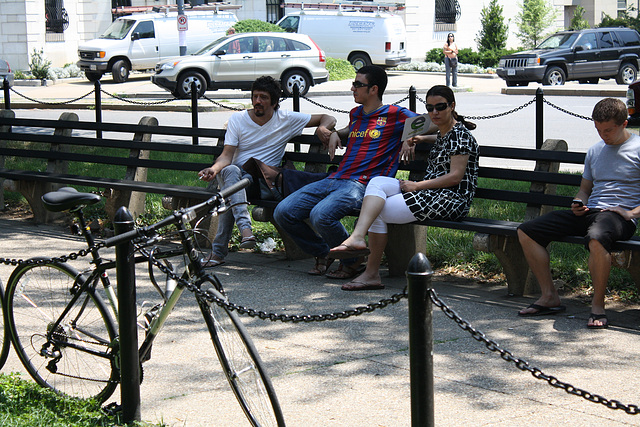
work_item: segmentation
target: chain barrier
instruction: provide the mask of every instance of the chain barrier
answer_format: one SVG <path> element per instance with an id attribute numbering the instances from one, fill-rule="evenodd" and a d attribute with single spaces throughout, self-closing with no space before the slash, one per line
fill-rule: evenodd
<path id="1" fill-rule="evenodd" d="M 569 111 L 552 103 L 545 98 L 543 96 L 543 102 L 555 109 L 569 115 L 582 119 L 590 121 L 594 121 L 591 117 L 585 116 L 575 113 Z"/>
<path id="2" fill-rule="evenodd" d="M 465 116 L 465 119 L 476 120 L 480 120 L 497 118 L 505 116 L 514 113 L 523 109 L 529 106 L 535 102 L 536 98 L 534 97 L 533 99 L 520 106 L 507 111 L 502 113 L 498 113 L 493 115 L 483 116 Z M 426 100 L 419 97 L 416 98 L 426 106 Z"/>
<path id="3" fill-rule="evenodd" d="M 300 98 L 304 99 L 312 104 L 317 106 L 328 110 L 331 111 L 339 113 L 349 114 L 349 111 L 337 109 L 337 108 L 330 107 L 320 104 L 320 103 L 309 98 L 301 95 Z"/>
<path id="4" fill-rule="evenodd" d="M 246 109 L 242 107 L 234 107 L 226 106 L 214 100 L 209 98 L 205 95 L 202 95 L 202 98 L 217 106 L 231 110 L 238 111 L 243 111 Z"/>
<path id="5" fill-rule="evenodd" d="M 159 101 L 136 101 L 129 99 L 125 97 L 114 94 L 108 92 L 103 89 L 100 89 L 100 92 L 105 94 L 111 97 L 131 104 L 140 105 L 159 105 L 168 103 L 177 100 L 177 98 L 161 100 Z"/>
<path id="6" fill-rule="evenodd" d="M 19 265 L 41 265 L 56 262 L 65 262 L 69 260 L 75 260 L 81 257 L 85 257 L 91 253 L 105 247 L 104 242 L 98 242 L 97 244 L 77 252 L 73 252 L 69 254 L 51 258 L 31 259 L 26 260 L 18 259 L 9 259 L 0 257 L 0 264 L 16 266 Z"/>
<path id="7" fill-rule="evenodd" d="M 32 102 L 48 105 L 63 105 L 72 103 L 80 100 L 94 93 L 95 89 L 92 90 L 86 94 L 77 98 L 70 100 L 66 101 L 54 102 L 46 102 L 34 99 L 18 92 L 12 87 L 8 88 L 13 92 L 19 96 Z"/>
<path id="8" fill-rule="evenodd" d="M 462 318 L 444 302 L 439 297 L 434 289 L 430 289 L 430 297 L 433 303 L 443 311 L 445 315 L 456 322 L 460 328 L 470 333 L 475 340 L 483 343 L 490 351 L 498 353 L 503 360 L 514 363 L 515 366 L 522 371 L 529 371 L 536 379 L 547 381 L 549 385 L 558 388 L 564 389 L 567 393 L 581 397 L 593 403 L 600 403 L 611 409 L 620 409 L 630 415 L 636 415 L 640 414 L 640 408 L 636 405 L 631 404 L 626 405 L 616 400 L 609 400 L 604 397 L 576 387 L 553 376 L 546 374 L 538 368 L 530 365 L 526 360 L 516 357 L 509 351 L 504 349 L 496 342 L 490 339 L 482 332 L 472 327 L 470 323 Z"/>

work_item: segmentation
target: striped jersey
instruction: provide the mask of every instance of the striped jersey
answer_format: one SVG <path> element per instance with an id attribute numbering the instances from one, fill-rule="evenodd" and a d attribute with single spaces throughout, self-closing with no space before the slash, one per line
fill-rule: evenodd
<path id="1" fill-rule="evenodd" d="M 394 176 L 399 166 L 399 157 L 402 144 L 401 140 L 405 119 L 418 115 L 406 108 L 393 105 L 385 105 L 367 115 L 362 105 L 351 110 L 350 117 L 349 134 L 345 153 L 336 172 L 332 173 L 328 178 L 345 179 L 353 179 L 365 184 L 372 178 L 378 176 Z"/>

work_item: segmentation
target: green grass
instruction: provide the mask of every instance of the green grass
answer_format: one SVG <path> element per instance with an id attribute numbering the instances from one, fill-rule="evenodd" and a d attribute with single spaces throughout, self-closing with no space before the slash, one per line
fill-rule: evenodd
<path id="1" fill-rule="evenodd" d="M 23 380 L 17 372 L 9 374 L 0 374 L 0 425 L 8 427 L 86 427 L 123 426 L 117 416 L 110 416 L 105 414 L 98 403 L 92 400 L 80 400 L 61 396 L 49 389 L 43 388 L 31 381 Z M 159 424 L 137 423 L 134 425 L 151 427 Z"/>

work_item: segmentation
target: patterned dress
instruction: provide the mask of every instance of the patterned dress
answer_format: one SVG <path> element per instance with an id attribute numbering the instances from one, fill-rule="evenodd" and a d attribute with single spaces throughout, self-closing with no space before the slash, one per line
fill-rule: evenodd
<path id="1" fill-rule="evenodd" d="M 420 190 L 403 194 L 406 204 L 414 215 L 419 221 L 430 219 L 458 220 L 463 218 L 467 215 L 477 187 L 478 163 L 478 145 L 475 138 L 462 123 L 457 122 L 452 129 L 443 136 L 438 133 L 436 140 L 427 158 L 427 166 L 424 180 L 430 180 L 444 175 L 450 172 L 451 157 L 455 155 L 469 155 L 469 157 L 464 175 L 459 184 L 453 187 L 445 188 Z"/>

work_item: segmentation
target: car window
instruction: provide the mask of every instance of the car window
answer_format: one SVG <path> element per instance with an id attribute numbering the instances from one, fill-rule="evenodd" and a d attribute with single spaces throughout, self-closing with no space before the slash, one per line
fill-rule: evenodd
<path id="1" fill-rule="evenodd" d="M 253 52 L 254 37 L 244 37 L 233 40 L 227 43 L 222 46 L 217 50 L 223 50 L 228 54 L 249 53 Z"/>
<path id="2" fill-rule="evenodd" d="M 582 34 L 580 38 L 576 44 L 576 47 L 579 46 L 586 50 L 596 49 L 598 47 L 597 40 L 595 33 L 584 33 L 586 34 Z"/>
<path id="3" fill-rule="evenodd" d="M 296 51 L 311 50 L 311 47 L 303 43 L 296 40 L 291 40 L 292 46 L 293 46 L 293 50 Z"/>
<path id="4" fill-rule="evenodd" d="M 277 52 L 288 51 L 286 42 L 283 38 L 277 37 L 258 37 L 258 52 L 270 52 L 272 51 Z"/>
<path id="5" fill-rule="evenodd" d="M 608 32 L 601 32 L 598 33 L 599 43 L 600 48 L 612 48 L 618 46 L 617 40 L 614 40 L 611 33 L 607 31 Z"/>
<path id="6" fill-rule="evenodd" d="M 578 35 L 577 33 L 561 33 L 559 34 L 555 34 L 544 40 L 537 48 L 540 49 L 568 48 L 572 46 Z"/>
<path id="7" fill-rule="evenodd" d="M 99 38 L 104 39 L 114 39 L 119 40 L 124 38 L 131 28 L 135 23 L 135 20 L 117 19 L 111 24 Z"/>
<path id="8" fill-rule="evenodd" d="M 299 17 L 297 16 L 289 16 L 282 20 L 279 25 L 282 28 L 287 32 L 293 32 L 293 33 L 297 32 L 299 23 Z"/>
<path id="9" fill-rule="evenodd" d="M 150 38 L 155 38 L 154 25 L 153 21 L 143 21 L 138 24 L 134 30 L 134 32 L 140 33 L 139 34 L 141 39 Z"/>
<path id="10" fill-rule="evenodd" d="M 616 31 L 616 33 L 623 46 L 627 47 L 628 46 L 640 46 L 640 37 L 636 31 Z"/>

